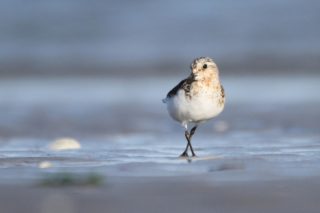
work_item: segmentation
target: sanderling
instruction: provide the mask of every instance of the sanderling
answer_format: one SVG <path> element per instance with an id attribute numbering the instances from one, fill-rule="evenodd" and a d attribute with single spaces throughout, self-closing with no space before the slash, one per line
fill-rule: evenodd
<path id="1" fill-rule="evenodd" d="M 187 78 L 183 80 L 169 92 L 163 102 L 167 104 L 167 108 L 169 113 L 172 118 L 180 123 L 185 129 L 185 137 L 187 141 L 187 145 L 184 151 L 181 155 L 181 157 L 188 157 L 188 148 L 189 146 L 193 157 L 196 156 L 191 143 L 191 139 L 196 129 L 199 124 L 209 120 L 221 113 L 223 111 L 225 103 L 225 98 L 224 89 L 219 80 L 219 71 L 217 66 L 211 58 L 207 57 L 201 57 L 194 60 L 191 65 L 191 73 Z M 189 133 L 188 128 L 188 124 L 194 124 Z"/>

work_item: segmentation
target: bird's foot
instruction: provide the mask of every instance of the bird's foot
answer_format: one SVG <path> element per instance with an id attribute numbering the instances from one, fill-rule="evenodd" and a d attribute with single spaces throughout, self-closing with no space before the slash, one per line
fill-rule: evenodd
<path id="1" fill-rule="evenodd" d="M 192 157 L 197 157 L 192 147 L 191 148 Z"/>
<path id="2" fill-rule="evenodd" d="M 187 152 L 185 151 L 179 156 L 183 158 L 188 158 L 189 156 Z"/>

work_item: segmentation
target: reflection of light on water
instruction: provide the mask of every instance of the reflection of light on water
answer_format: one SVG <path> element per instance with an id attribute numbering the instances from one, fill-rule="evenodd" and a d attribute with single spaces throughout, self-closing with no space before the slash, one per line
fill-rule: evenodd
<path id="1" fill-rule="evenodd" d="M 51 162 L 47 161 L 43 161 L 38 164 L 38 168 L 42 169 L 51 168 L 53 166 Z"/>
<path id="2" fill-rule="evenodd" d="M 80 143 L 76 140 L 72 138 L 60 138 L 56 140 L 49 145 L 49 149 L 54 150 L 67 150 L 80 149 L 81 147 Z"/>
<path id="3" fill-rule="evenodd" d="M 58 213 L 56 212 L 63 213 L 72 213 L 76 212 L 75 209 L 75 205 L 71 197 L 66 195 L 67 194 L 59 193 L 53 193 L 55 194 L 50 194 L 46 197 L 45 197 L 43 201 L 40 205 L 41 205 L 41 209 L 40 212 L 43 213 Z"/>

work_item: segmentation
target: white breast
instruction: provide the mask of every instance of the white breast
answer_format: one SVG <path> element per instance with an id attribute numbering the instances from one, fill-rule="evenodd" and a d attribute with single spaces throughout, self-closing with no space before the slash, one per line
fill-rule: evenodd
<path id="1" fill-rule="evenodd" d="M 219 100 L 220 94 L 213 92 L 204 92 L 191 98 L 185 96 L 184 90 L 180 90 L 177 95 L 167 100 L 167 108 L 172 118 L 183 124 L 191 122 L 197 123 L 203 121 L 208 120 L 218 115 L 223 109 L 223 105 L 219 104 Z"/>

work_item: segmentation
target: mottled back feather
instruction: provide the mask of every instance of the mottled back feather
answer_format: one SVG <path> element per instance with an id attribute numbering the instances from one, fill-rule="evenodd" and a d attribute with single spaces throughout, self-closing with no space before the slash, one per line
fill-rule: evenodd
<path id="1" fill-rule="evenodd" d="M 168 98 L 170 98 L 176 95 L 180 89 L 183 89 L 184 90 L 186 95 L 190 95 L 191 85 L 195 80 L 193 75 L 190 75 L 188 78 L 183 80 L 171 90 L 168 92 L 167 97 Z"/>
<path id="2" fill-rule="evenodd" d="M 221 94 L 222 98 L 225 98 L 225 93 L 224 88 L 221 84 Z"/>

